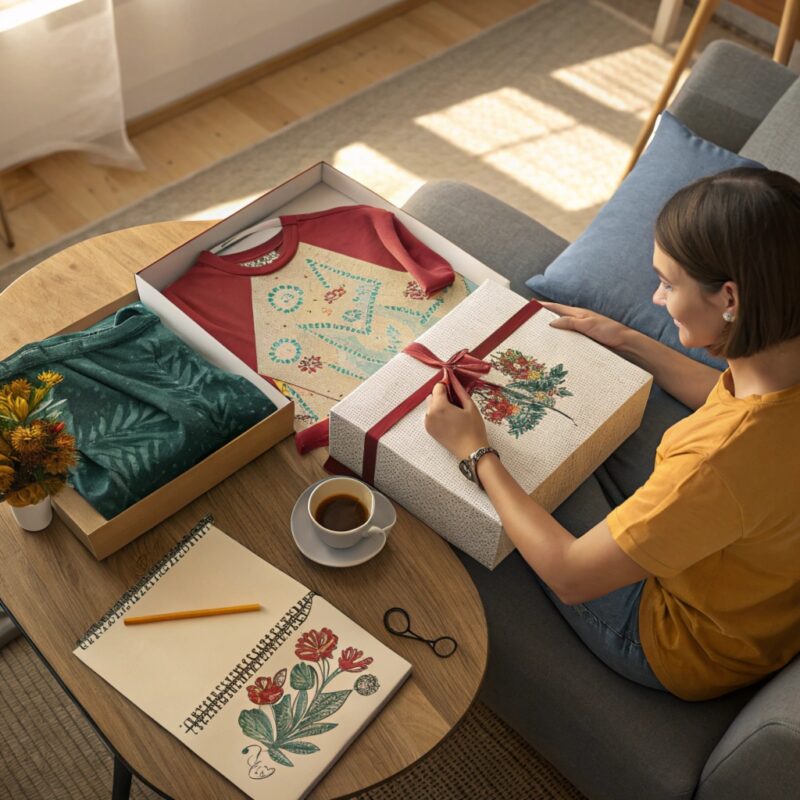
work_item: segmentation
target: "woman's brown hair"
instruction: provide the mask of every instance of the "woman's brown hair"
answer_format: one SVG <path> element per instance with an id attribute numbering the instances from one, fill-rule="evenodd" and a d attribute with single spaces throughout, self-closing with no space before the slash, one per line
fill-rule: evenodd
<path id="1" fill-rule="evenodd" d="M 712 354 L 725 358 L 738 358 L 750 356 L 776 344 L 800 336 L 800 182 L 783 173 L 757 168 L 737 168 L 698 180 L 678 191 L 664 206 L 655 223 L 655 240 L 661 249 L 684 268 L 688 275 L 709 292 L 717 291 L 726 280 L 735 282 L 739 290 L 740 301 L 734 322 L 726 325 L 720 342 L 708 348 Z"/>

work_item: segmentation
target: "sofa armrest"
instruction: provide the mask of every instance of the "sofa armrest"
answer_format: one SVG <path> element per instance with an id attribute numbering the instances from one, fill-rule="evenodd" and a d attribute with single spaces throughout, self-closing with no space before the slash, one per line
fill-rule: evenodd
<path id="1" fill-rule="evenodd" d="M 701 776 L 694 800 L 752 800 L 756 798 L 783 798 L 796 797 L 800 783 L 800 657 L 798 657 L 765 684 L 738 714 L 709 757 Z"/>
<path id="2" fill-rule="evenodd" d="M 568 245 L 567 241 L 530 217 L 467 183 L 443 180 L 426 183 L 402 206 L 406 211 L 494 270 L 510 280 L 511 288 L 526 297 L 534 296 L 523 282 L 533 275 L 542 272 Z"/>
<path id="3" fill-rule="evenodd" d="M 792 71 L 764 56 L 732 42 L 717 40 L 707 46 L 668 110 L 698 135 L 734 152 L 738 152 L 759 124 L 797 77 Z"/>

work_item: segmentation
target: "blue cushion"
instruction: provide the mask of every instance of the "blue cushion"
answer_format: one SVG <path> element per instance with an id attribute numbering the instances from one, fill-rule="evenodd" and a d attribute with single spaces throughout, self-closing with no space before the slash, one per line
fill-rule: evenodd
<path id="1" fill-rule="evenodd" d="M 712 358 L 703 348 L 687 349 L 680 344 L 677 330 L 665 308 L 652 303 L 652 296 L 658 286 L 658 280 L 652 268 L 653 230 L 656 218 L 666 202 L 677 190 L 701 177 L 737 167 L 763 167 L 758 163 L 741 157 L 695 135 L 668 112 L 663 112 L 653 139 L 634 168 L 583 234 L 546 268 L 545 273 L 531 277 L 526 284 L 537 296 L 565 304 L 587 308 L 617 320 L 689 356 L 719 369 L 727 367 L 723 360 Z"/>

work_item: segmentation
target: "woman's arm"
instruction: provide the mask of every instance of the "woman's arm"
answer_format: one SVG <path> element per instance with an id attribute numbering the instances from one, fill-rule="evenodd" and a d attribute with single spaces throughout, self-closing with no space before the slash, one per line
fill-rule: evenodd
<path id="1" fill-rule="evenodd" d="M 670 347 L 607 317 L 585 309 L 542 301 L 542 306 L 562 316 L 550 323 L 552 327 L 579 332 L 610 348 L 619 355 L 641 367 L 653 375 L 655 383 L 690 409 L 695 410 L 703 405 L 720 376 L 720 371 L 694 360 Z"/>
<path id="2" fill-rule="evenodd" d="M 497 457 L 489 453 L 478 462 L 478 470 L 481 481 L 509 536 L 523 557 L 564 603 L 573 604 L 584 602 L 640 580 L 648 575 L 614 541 L 605 520 L 577 539 L 522 490 Z M 454 386 L 463 408 L 450 404 L 444 385 L 438 384 L 429 400 L 425 423 L 427 431 L 459 460 L 487 444 L 485 425 L 479 411 L 466 391 L 455 381 Z"/>

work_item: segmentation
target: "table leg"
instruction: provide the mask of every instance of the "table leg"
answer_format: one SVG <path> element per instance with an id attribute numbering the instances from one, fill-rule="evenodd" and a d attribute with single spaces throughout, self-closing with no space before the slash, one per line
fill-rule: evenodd
<path id="1" fill-rule="evenodd" d="M 129 800 L 132 778 L 131 772 L 116 753 L 114 756 L 114 768 L 113 781 L 112 800 Z"/>

